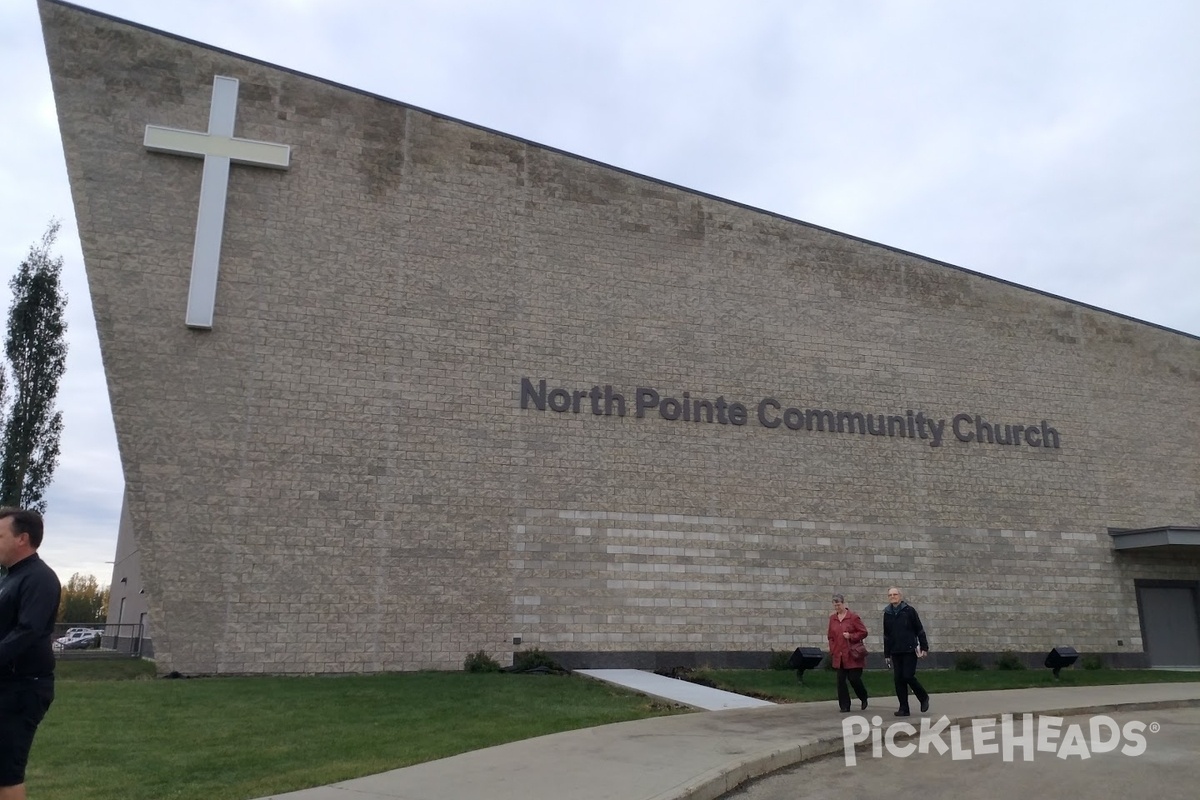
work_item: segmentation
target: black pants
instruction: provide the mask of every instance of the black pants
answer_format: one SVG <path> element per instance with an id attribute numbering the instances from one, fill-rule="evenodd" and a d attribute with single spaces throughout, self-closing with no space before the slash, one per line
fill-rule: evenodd
<path id="1" fill-rule="evenodd" d="M 899 710 L 906 713 L 910 712 L 908 696 L 910 687 L 920 703 L 925 704 L 928 700 L 929 694 L 915 677 L 917 666 L 918 658 L 915 652 L 895 653 L 890 655 L 893 669 L 895 689 L 899 704 Z"/>
<path id="2" fill-rule="evenodd" d="M 853 687 L 856 697 L 865 704 L 869 698 L 861 677 L 863 670 L 859 668 L 850 669 L 837 668 L 837 694 L 840 710 L 845 711 L 850 710 L 851 703 L 847 682 Z"/>
<path id="3" fill-rule="evenodd" d="M 54 679 L 12 678 L 0 680 L 0 787 L 18 786 L 24 783 L 26 766 L 35 732 L 54 697 Z"/>

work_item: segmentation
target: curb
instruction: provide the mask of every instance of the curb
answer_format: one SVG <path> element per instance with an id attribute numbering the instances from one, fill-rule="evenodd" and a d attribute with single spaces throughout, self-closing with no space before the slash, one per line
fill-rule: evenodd
<path id="1" fill-rule="evenodd" d="M 836 736 L 828 736 L 786 747 L 764 751 L 740 758 L 720 767 L 709 770 L 678 786 L 650 797 L 646 800 L 717 800 L 748 782 L 802 763 L 844 751 L 841 733 Z M 1004 711 L 949 718 L 950 725 L 959 724 L 978 718 L 997 717 L 1007 713 L 1065 717 L 1106 713 L 1177 708 L 1200 707 L 1200 697 L 1191 699 L 1113 703 L 1031 711 Z"/>

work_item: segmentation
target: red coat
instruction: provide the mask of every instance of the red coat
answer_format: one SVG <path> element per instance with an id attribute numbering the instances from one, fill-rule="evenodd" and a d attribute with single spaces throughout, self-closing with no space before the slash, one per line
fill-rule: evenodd
<path id="1" fill-rule="evenodd" d="M 827 635 L 831 660 L 833 668 L 860 669 L 865 667 L 865 658 L 855 659 L 850 656 L 849 649 L 851 643 L 864 641 L 868 637 L 868 632 L 860 617 L 853 611 L 846 609 L 845 618 L 839 621 L 836 612 L 830 615 Z M 842 632 L 850 632 L 850 639 L 845 639 Z"/>

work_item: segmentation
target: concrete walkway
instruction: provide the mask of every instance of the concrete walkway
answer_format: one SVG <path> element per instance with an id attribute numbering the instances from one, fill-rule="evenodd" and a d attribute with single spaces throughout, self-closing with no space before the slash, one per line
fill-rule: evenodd
<path id="1" fill-rule="evenodd" d="M 771 702 L 660 675 L 643 670 L 625 669 L 579 669 L 574 673 L 622 687 L 645 695 L 707 711 L 735 708 L 755 708 L 776 705 Z"/>
<path id="2" fill-rule="evenodd" d="M 273 796 L 262 800 L 540 800 L 714 800 L 748 780 L 815 757 L 843 751 L 840 714 L 834 701 L 703 712 L 621 723 L 524 740 L 328 786 Z M 952 722 L 1009 713 L 1084 714 L 1200 705 L 1200 682 L 1071 688 L 1062 687 L 933 695 L 929 716 L 935 720 L 944 715 Z M 894 697 L 879 697 L 865 714 L 881 716 L 883 726 L 893 721 Z"/>

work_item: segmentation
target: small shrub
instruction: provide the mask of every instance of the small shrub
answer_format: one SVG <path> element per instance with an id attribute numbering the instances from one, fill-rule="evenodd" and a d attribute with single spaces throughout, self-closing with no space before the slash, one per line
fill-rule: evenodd
<path id="1" fill-rule="evenodd" d="M 1084 670 L 1098 670 L 1103 668 L 1103 661 L 1099 655 L 1093 654 L 1083 656 L 1081 663 Z"/>
<path id="2" fill-rule="evenodd" d="M 1022 670 L 1026 669 L 1025 665 L 1017 654 L 1013 652 L 1006 652 L 999 655 L 996 665 L 997 670 L 1011 671 Z"/>
<path id="3" fill-rule="evenodd" d="M 977 671 L 983 669 L 982 661 L 977 653 L 969 652 L 956 655 L 955 664 L 955 669 L 959 671 Z"/>
<path id="4" fill-rule="evenodd" d="M 464 661 L 464 670 L 471 673 L 480 673 L 499 672 L 502 666 L 484 650 L 480 650 L 475 653 L 468 655 Z"/>
<path id="5" fill-rule="evenodd" d="M 769 663 L 769 669 L 779 671 L 785 671 L 791 669 L 789 662 L 791 655 L 791 651 L 776 651 L 772 650 Z"/>
<path id="6" fill-rule="evenodd" d="M 529 650 L 520 651 L 515 654 L 511 671 L 516 672 L 544 671 L 553 672 L 563 672 L 562 668 L 547 654 L 539 649 L 534 648 Z"/>

